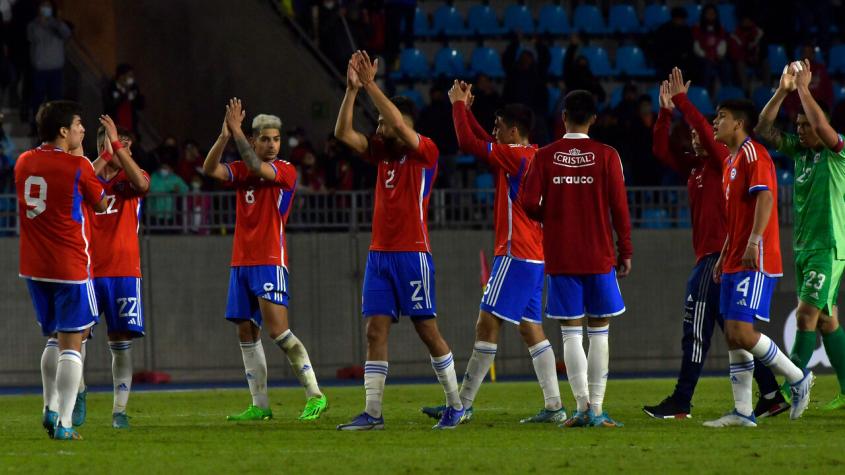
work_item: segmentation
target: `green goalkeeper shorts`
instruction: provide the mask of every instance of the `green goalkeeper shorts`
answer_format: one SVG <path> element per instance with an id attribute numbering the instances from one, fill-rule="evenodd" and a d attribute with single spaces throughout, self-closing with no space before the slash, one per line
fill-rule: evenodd
<path id="1" fill-rule="evenodd" d="M 825 250 L 795 251 L 796 277 L 798 285 L 798 295 L 800 300 L 821 309 L 829 315 L 831 307 L 835 305 L 845 264 L 845 260 L 838 260 L 834 248 Z"/>

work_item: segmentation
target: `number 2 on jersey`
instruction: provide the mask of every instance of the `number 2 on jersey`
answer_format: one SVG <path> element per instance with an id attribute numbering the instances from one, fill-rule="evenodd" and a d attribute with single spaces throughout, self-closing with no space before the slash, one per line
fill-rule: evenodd
<path id="1" fill-rule="evenodd" d="M 385 188 L 391 189 L 395 187 L 395 184 L 393 183 L 395 179 L 395 170 L 388 170 L 387 173 L 388 177 L 385 181 Z"/>
<path id="2" fill-rule="evenodd" d="M 29 176 L 25 181 L 25 185 L 24 196 L 26 205 L 31 208 L 26 211 L 26 218 L 33 219 L 45 211 L 47 206 L 46 200 L 47 198 L 47 182 L 43 177 L 37 176 Z M 38 186 L 38 196 L 32 196 L 33 186 Z"/>

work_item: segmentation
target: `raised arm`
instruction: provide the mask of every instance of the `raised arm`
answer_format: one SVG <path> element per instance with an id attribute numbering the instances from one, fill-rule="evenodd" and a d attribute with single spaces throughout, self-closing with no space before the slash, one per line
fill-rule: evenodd
<path id="1" fill-rule="evenodd" d="M 471 91 L 472 85 L 461 81 L 460 84 L 462 88 L 466 88 L 468 95 L 466 102 L 467 116 L 468 124 L 474 135 L 479 139 L 486 142 L 495 142 L 495 138 L 480 124 L 472 111 L 471 107 L 474 101 L 474 96 Z"/>
<path id="2" fill-rule="evenodd" d="M 203 165 L 203 173 L 207 176 L 219 181 L 228 181 L 230 178 L 230 174 L 226 167 L 220 163 L 221 158 L 227 144 L 231 136 L 226 120 L 224 116 L 220 134 L 206 156 Z"/>
<path id="3" fill-rule="evenodd" d="M 451 88 L 448 92 L 448 96 L 452 104 L 452 113 L 455 130 L 459 147 L 463 153 L 471 154 L 481 159 L 487 159 L 489 152 L 489 141 L 485 141 L 476 136 L 469 124 L 469 113 L 466 105 L 468 98 L 469 90 L 461 87 L 460 83 L 456 80 Z"/>
<path id="4" fill-rule="evenodd" d="M 368 142 L 367 137 L 354 129 L 353 122 L 355 100 L 361 87 L 361 83 L 353 66 L 354 55 L 350 60 L 347 69 L 347 85 L 346 90 L 338 115 L 334 130 L 334 136 L 349 147 L 358 154 L 363 154 L 368 148 Z"/>
<path id="5" fill-rule="evenodd" d="M 266 180 L 275 180 L 277 173 L 276 168 L 272 165 L 263 161 L 257 156 L 253 147 L 243 132 L 241 125 L 245 115 L 240 99 L 234 98 L 229 101 L 226 114 L 226 122 L 240 155 L 251 175 L 260 177 Z"/>
<path id="6" fill-rule="evenodd" d="M 127 176 L 134 190 L 142 194 L 147 192 L 150 184 L 148 178 L 134 160 L 129 152 L 119 140 L 119 137 L 115 123 L 108 115 L 103 115 L 98 119 L 105 129 L 106 133 L 106 137 L 110 144 L 114 154 L 118 157 L 120 164 Z"/>
<path id="7" fill-rule="evenodd" d="M 825 146 L 837 153 L 843 150 L 845 145 L 837 132 L 833 129 L 824 113 L 810 92 L 809 87 L 812 77 L 809 60 L 805 59 L 795 65 L 801 64 L 796 76 L 796 84 L 799 97 L 805 114 L 810 124 Z"/>
<path id="8" fill-rule="evenodd" d="M 682 71 L 678 68 L 673 68 L 670 78 L 670 92 L 672 95 L 672 100 L 676 107 L 680 110 L 685 121 L 692 129 L 696 131 L 702 146 L 707 153 L 710 163 L 719 169 L 723 166 L 724 160 L 730 153 L 725 145 L 716 141 L 713 135 L 712 125 L 710 123 L 689 100 L 686 94 L 688 90 L 690 82 L 684 82 Z"/>
<path id="9" fill-rule="evenodd" d="M 363 86 L 381 115 L 386 126 L 393 128 L 401 141 L 415 151 L 419 148 L 419 135 L 404 120 L 400 111 L 381 90 L 375 81 L 375 75 L 377 70 L 378 60 L 371 61 L 366 52 L 358 51 L 353 59 L 353 65 Z"/>
<path id="10" fill-rule="evenodd" d="M 664 81 L 660 86 L 659 102 L 660 108 L 657 119 L 653 128 L 653 142 L 652 153 L 659 161 L 683 176 L 688 175 L 690 168 L 682 158 L 678 156 L 671 150 L 670 143 L 670 133 L 672 113 L 675 107 L 670 96 L 668 81 Z"/>
<path id="11" fill-rule="evenodd" d="M 785 66 L 777 88 L 774 94 L 764 107 L 760 113 L 757 125 L 754 130 L 755 134 L 770 146 L 779 149 L 782 144 L 783 136 L 782 132 L 778 129 L 774 125 L 783 102 L 789 93 L 796 89 L 795 75 L 790 69 L 789 65 Z"/>

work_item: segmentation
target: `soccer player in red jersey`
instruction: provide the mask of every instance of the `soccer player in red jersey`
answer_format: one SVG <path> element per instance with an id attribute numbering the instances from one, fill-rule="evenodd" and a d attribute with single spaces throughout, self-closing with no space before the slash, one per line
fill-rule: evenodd
<path id="1" fill-rule="evenodd" d="M 539 150 L 528 172 L 523 197 L 523 205 L 528 215 L 542 223 L 545 272 L 548 276 L 547 317 L 560 320 L 567 374 L 577 405 L 576 413 L 564 422 L 565 427 L 599 426 L 608 427 L 621 426 L 602 409 L 608 373 L 609 354 L 608 341 L 610 319 L 626 311 L 616 277 L 626 277 L 631 269 L 632 250 L 628 207 L 621 160 L 614 148 L 591 139 L 587 134 L 596 119 L 597 107 L 592 94 L 584 90 L 574 90 L 565 96 L 563 118 L 567 132 L 564 137 Z M 589 354 L 585 355 L 582 344 L 584 316 L 588 324 Z M 618 239 L 615 249 L 613 242 L 614 230 Z"/>
<path id="2" fill-rule="evenodd" d="M 696 257 L 696 264 L 687 282 L 682 344 L 683 356 L 677 383 L 672 394 L 657 405 L 642 408 L 646 414 L 658 419 L 685 418 L 691 417 L 691 401 L 707 355 L 715 326 L 724 327 L 724 321 L 719 311 L 719 285 L 712 280 L 712 272 L 725 240 L 726 230 L 725 202 L 722 192 L 722 164 L 729 155 L 728 149 L 713 138 L 712 126 L 687 98 L 688 82 L 684 82 L 681 70 L 674 68 L 669 80 L 660 85 L 660 111 L 653 132 L 653 152 L 657 158 L 682 176 L 687 176 L 687 185 L 692 221 L 693 246 Z M 776 415 L 788 409 L 789 405 L 778 390 L 777 380 L 766 365 L 755 365 L 754 376 L 761 393 L 755 408 L 755 417 L 764 417 Z M 673 111 L 676 106 L 691 129 L 692 153 L 677 154 L 670 148 L 669 135 Z"/>
<path id="3" fill-rule="evenodd" d="M 777 208 L 777 184 L 774 165 L 766 149 L 749 136 L 757 116 L 751 103 L 744 100 L 730 100 L 719 105 L 713 124 L 713 137 L 727 147 L 730 153 L 723 167 L 723 191 L 726 203 L 727 235 L 722 251 L 713 271 L 713 278 L 721 284 L 720 310 L 725 320 L 725 335 L 729 347 L 730 375 L 735 404 L 734 409 L 723 417 L 703 423 L 709 427 L 743 426 L 756 428 L 756 419 L 751 406 L 752 390 L 751 381 L 755 357 L 776 373 L 784 376 L 792 386 L 792 405 L 789 418 L 797 419 L 807 407 L 813 373 L 799 369 L 766 335 L 755 331 L 754 320 L 769 321 L 770 300 L 776 281 L 782 274 Z"/>
<path id="4" fill-rule="evenodd" d="M 247 138 L 241 128 L 245 114 L 240 99 L 230 99 L 221 133 L 206 157 L 203 168 L 206 175 L 231 186 L 237 191 L 236 220 L 226 318 L 237 325 L 245 371 L 253 402 L 245 411 L 228 417 L 230 421 L 267 420 L 272 418 L 267 392 L 267 364 L 260 336 L 262 324 L 266 326 L 269 335 L 287 356 L 292 369 L 305 389 L 307 402 L 299 420 L 316 420 L 328 407 L 327 399 L 320 389 L 305 346 L 290 330 L 288 315 L 288 258 L 285 226 L 290 212 L 297 178 L 295 166 L 278 158 L 282 125 L 279 117 L 262 114 L 255 117 L 252 123 L 252 136 Z M 242 160 L 227 164 L 220 164 L 221 156 L 230 138 L 234 139 Z"/>
<path id="5" fill-rule="evenodd" d="M 431 363 L 446 394 L 447 407 L 435 428 L 451 429 L 457 426 L 465 412 L 459 396 L 452 353 L 439 331 L 436 321 L 434 270 L 427 227 L 428 201 L 437 170 L 439 151 L 431 139 L 420 135 L 413 130 L 414 111 L 412 103 L 404 98 L 388 99 L 374 81 L 377 66 L 364 52 L 356 52 L 351 59 L 347 71 L 347 87 L 335 128 L 335 136 L 364 158 L 378 166 L 372 229 L 372 238 L 364 277 L 362 311 L 366 320 L 367 358 L 365 370 L 366 410 L 349 422 L 338 426 L 338 430 L 383 430 L 382 401 L 388 369 L 388 338 L 391 325 L 404 316 L 409 316 L 418 334 L 430 353 Z M 374 135 L 367 137 L 353 128 L 353 113 L 355 98 L 362 87 L 367 92 L 380 113 L 378 127 Z"/>
<path id="6" fill-rule="evenodd" d="M 497 112 L 493 135 L 486 132 L 469 109 L 472 101 L 471 86 L 456 80 L 448 94 L 451 101 L 455 130 L 461 150 L 489 163 L 496 175 L 495 208 L 495 257 L 492 271 L 481 301 L 476 328 L 476 340 L 459 393 L 466 411 L 465 422 L 472 417 L 474 399 L 495 358 L 499 335 L 503 322 L 516 324 L 528 348 L 544 398 L 544 407 L 536 415 L 520 420 L 524 423 L 545 422 L 563 422 L 567 417 L 561 401 L 553 349 L 542 328 L 543 259 L 542 230 L 539 224 L 527 216 L 518 200 L 526 174 L 537 148 L 529 143 L 529 134 L 533 127 L 534 115 L 531 109 L 521 104 L 509 104 Z M 445 406 L 422 409 L 429 416 L 439 418 Z"/>
<path id="7" fill-rule="evenodd" d="M 83 331 L 98 323 L 98 313 L 91 280 L 88 227 L 83 210 L 83 202 L 88 204 L 98 211 L 105 211 L 107 203 L 91 162 L 84 158 L 71 155 L 65 151 L 80 146 L 85 130 L 81 123 L 81 106 L 69 101 L 52 101 L 41 106 L 36 118 L 38 133 L 43 145 L 21 154 L 15 165 L 15 180 L 19 209 L 20 235 L 20 274 L 26 281 L 43 335 L 55 338 L 54 349 L 46 348 L 42 360 L 42 379 L 45 384 L 45 404 L 43 424 L 50 437 L 62 440 L 81 439 L 78 433 L 72 426 L 72 415 L 82 371 L 81 346 Z M 56 391 L 48 391 L 48 385 L 54 385 Z M 56 360 L 54 355 L 55 347 L 60 351 Z M 58 362 L 54 367 L 50 360 Z"/>

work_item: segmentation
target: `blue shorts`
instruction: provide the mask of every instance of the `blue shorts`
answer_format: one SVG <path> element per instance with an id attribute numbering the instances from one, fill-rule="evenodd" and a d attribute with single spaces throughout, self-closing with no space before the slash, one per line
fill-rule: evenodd
<path id="1" fill-rule="evenodd" d="M 495 256 L 493 267 L 480 304 L 480 309 L 506 321 L 517 324 L 524 320 L 533 323 L 542 324 L 542 301 L 544 265 L 540 263 L 535 263 L 518 260 L 507 256 Z"/>
<path id="2" fill-rule="evenodd" d="M 141 299 L 141 279 L 134 277 L 98 277 L 93 282 L 99 311 L 105 316 L 108 332 L 127 332 L 132 333 L 134 337 L 142 337 L 145 333 L 143 310 Z"/>
<path id="3" fill-rule="evenodd" d="M 756 271 L 742 271 L 723 275 L 721 285 L 720 311 L 726 320 L 731 320 L 752 323 L 756 319 L 768 322 L 769 316 L 771 299 L 777 278 L 768 276 Z"/>
<path id="4" fill-rule="evenodd" d="M 614 269 L 605 274 L 573 275 L 548 275 L 549 288 L 547 298 L 546 317 L 556 319 L 578 319 L 586 316 L 601 318 L 617 316 L 625 312 L 625 307 Z"/>
<path id="5" fill-rule="evenodd" d="M 40 326 L 44 336 L 49 336 L 57 332 L 69 333 L 82 331 L 95 325 L 99 322 L 97 304 L 93 285 L 90 281 L 81 284 L 49 282 L 26 279 L 27 285 L 35 310 L 37 321 Z"/>
<path id="6" fill-rule="evenodd" d="M 434 277 L 434 264 L 431 255 L 425 252 L 395 252 L 369 251 L 364 278 L 362 301 L 362 313 L 364 317 L 379 315 L 391 316 L 396 322 L 401 315 L 417 318 L 430 318 L 436 316 Z"/>
<path id="7" fill-rule="evenodd" d="M 226 319 L 236 322 L 251 320 L 259 329 L 262 325 L 262 318 L 258 301 L 258 297 L 275 304 L 287 307 L 289 299 L 287 291 L 288 272 L 286 268 L 279 266 L 241 266 L 231 268 L 226 311 Z"/>

